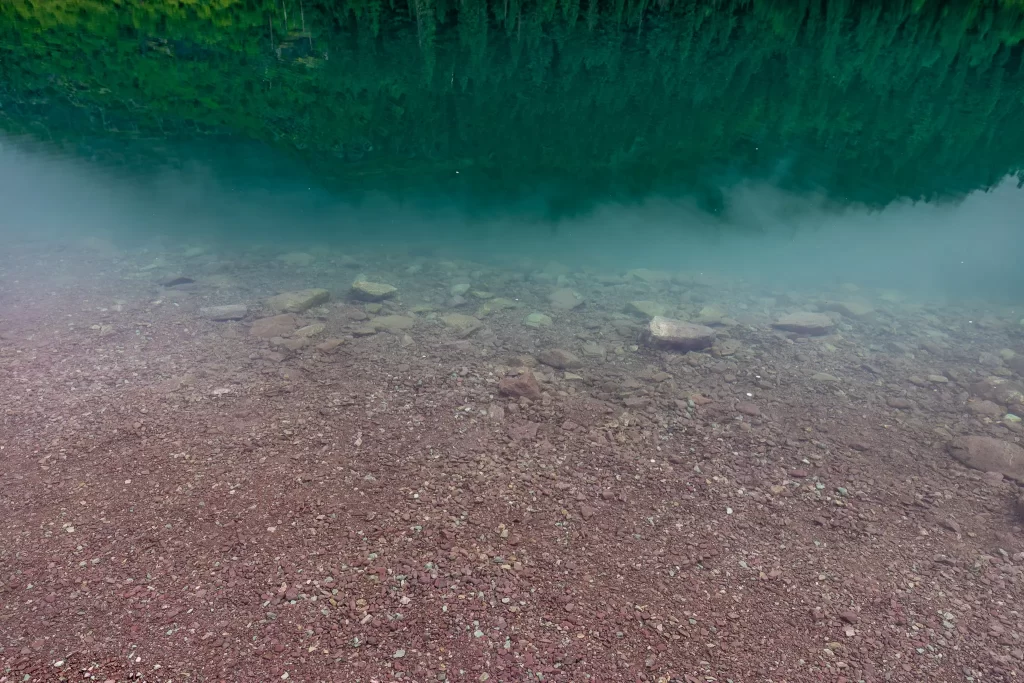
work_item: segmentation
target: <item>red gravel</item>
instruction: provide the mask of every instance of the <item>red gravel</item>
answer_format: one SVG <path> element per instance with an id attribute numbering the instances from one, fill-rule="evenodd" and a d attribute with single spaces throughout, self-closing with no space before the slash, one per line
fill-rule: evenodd
<path id="1" fill-rule="evenodd" d="M 520 326 L 523 310 L 502 311 L 487 319 L 489 328 L 463 341 L 421 315 L 408 340 L 386 333 L 352 339 L 330 354 L 308 347 L 293 353 L 247 334 L 250 322 L 217 323 L 196 319 L 198 306 L 258 300 L 281 289 L 333 283 L 258 265 L 234 273 L 252 289 L 232 301 L 200 285 L 177 292 L 131 278 L 153 255 L 57 256 L 24 248 L 0 256 L 0 397 L 0 682 L 30 680 L 433 681 L 831 681 L 1012 681 L 1024 674 L 1021 577 L 1024 543 L 1013 509 L 1015 484 L 965 469 L 943 451 L 947 437 L 971 433 L 1015 439 L 1006 427 L 968 411 L 963 388 L 982 375 L 976 352 L 1014 346 L 1011 326 L 959 329 L 946 349 L 916 356 L 893 347 L 885 325 L 857 322 L 827 341 L 794 342 L 757 321 L 730 329 L 742 350 L 729 357 L 631 349 L 616 313 L 633 291 L 585 290 L 590 302 L 543 331 Z M 566 348 L 585 360 L 577 379 L 538 365 L 539 400 L 528 374 L 499 384 L 517 355 Z M 542 310 L 550 287 L 495 273 L 495 290 Z M 354 307 L 331 305 L 319 317 L 329 338 L 366 324 Z M 389 279 L 403 291 L 445 292 L 448 280 L 428 270 Z M 960 380 L 921 388 L 904 378 L 934 373 L 936 365 L 962 375 Z M 606 360 L 579 353 L 582 333 L 610 347 Z M 928 325 L 922 315 L 904 321 L 909 336 Z M 716 291 L 722 301 L 751 295 L 737 287 Z M 807 379 L 814 371 L 837 375 L 843 384 Z M 410 303 L 395 302 L 383 312 L 406 313 Z"/>

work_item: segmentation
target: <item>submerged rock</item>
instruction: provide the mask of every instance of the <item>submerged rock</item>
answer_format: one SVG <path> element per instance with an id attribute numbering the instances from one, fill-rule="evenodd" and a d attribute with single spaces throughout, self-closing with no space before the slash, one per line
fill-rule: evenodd
<path id="1" fill-rule="evenodd" d="M 503 297 L 497 297 L 485 302 L 476 310 L 476 317 L 485 317 L 495 312 L 519 307 L 519 305 L 516 301 Z"/>
<path id="2" fill-rule="evenodd" d="M 971 390 L 974 395 L 1005 406 L 1017 406 L 1024 405 L 1024 385 L 1018 382 L 995 376 L 991 376 L 971 385 Z"/>
<path id="3" fill-rule="evenodd" d="M 577 356 L 567 350 L 554 348 L 544 350 L 537 355 L 537 359 L 542 363 L 551 367 L 564 370 L 582 367 L 583 363 Z"/>
<path id="4" fill-rule="evenodd" d="M 291 314 L 282 314 L 259 319 L 254 321 L 250 329 L 250 334 L 257 337 L 268 339 L 276 337 L 284 337 L 292 334 L 298 325 L 295 316 Z"/>
<path id="5" fill-rule="evenodd" d="M 645 335 L 647 341 L 654 345 L 665 346 L 685 351 L 705 349 L 715 342 L 716 334 L 712 328 L 702 325 L 675 320 L 656 315 L 650 322 Z"/>
<path id="6" fill-rule="evenodd" d="M 725 312 L 713 306 L 706 306 L 701 309 L 694 322 L 705 325 L 722 325 L 727 318 Z"/>
<path id="7" fill-rule="evenodd" d="M 314 323 L 300 328 L 294 332 L 296 336 L 304 338 L 311 338 L 323 333 L 327 327 L 322 323 Z"/>
<path id="8" fill-rule="evenodd" d="M 187 284 L 191 284 L 195 282 L 193 278 L 181 275 L 173 275 L 164 278 L 158 281 L 161 286 L 169 288 Z"/>
<path id="9" fill-rule="evenodd" d="M 967 404 L 967 410 L 972 413 L 978 415 L 992 417 L 1001 417 L 1005 412 L 1002 406 L 989 400 L 970 400 Z"/>
<path id="10" fill-rule="evenodd" d="M 285 292 L 270 298 L 266 303 L 272 309 L 281 313 L 300 313 L 329 300 L 330 295 L 327 289 L 312 288 L 303 290 Z"/>
<path id="11" fill-rule="evenodd" d="M 968 467 L 985 472 L 998 472 L 1004 476 L 1019 482 L 1024 482 L 1024 447 L 992 437 L 977 436 L 955 438 L 948 446 L 951 456 Z"/>
<path id="12" fill-rule="evenodd" d="M 242 304 L 219 305 L 218 306 L 204 307 L 199 309 L 200 315 L 207 319 L 215 321 L 229 321 L 242 319 L 248 314 L 248 309 L 246 305 Z"/>
<path id="13" fill-rule="evenodd" d="M 364 301 L 377 302 L 394 297 L 398 291 L 396 287 L 386 284 L 360 280 L 353 283 L 350 291 L 352 296 L 357 299 Z"/>
<path id="14" fill-rule="evenodd" d="M 774 327 L 786 331 L 813 336 L 824 335 L 828 334 L 834 326 L 832 319 L 825 314 L 801 311 L 782 316 L 774 323 Z"/>
<path id="15" fill-rule="evenodd" d="M 856 301 L 826 301 L 823 306 L 826 310 L 835 311 L 846 317 L 858 319 L 864 318 L 870 316 L 874 311 L 873 307 L 865 303 Z"/>
<path id="16" fill-rule="evenodd" d="M 530 370 L 526 370 L 515 376 L 506 376 L 499 381 L 499 393 L 506 396 L 518 397 L 525 397 L 531 400 L 539 400 L 542 395 L 541 388 L 536 378 Z"/>
<path id="17" fill-rule="evenodd" d="M 379 330 L 385 330 L 389 332 L 398 332 L 410 329 L 414 326 L 415 320 L 410 317 L 399 315 L 389 315 L 373 319 L 370 324 Z"/>
<path id="18" fill-rule="evenodd" d="M 465 338 L 470 336 L 481 328 L 483 324 L 480 320 L 473 316 L 455 313 L 451 313 L 441 317 L 442 322 L 460 338 Z"/>
<path id="19" fill-rule="evenodd" d="M 571 310 L 583 304 L 585 299 L 579 294 L 571 289 L 561 288 L 554 291 L 547 297 L 552 307 L 557 310 Z"/>
<path id="20" fill-rule="evenodd" d="M 535 312 L 526 316 L 523 322 L 527 326 L 535 328 L 552 326 L 553 322 L 552 318 L 546 314 Z"/>
<path id="21" fill-rule="evenodd" d="M 339 338 L 329 338 L 316 345 L 316 349 L 322 353 L 329 354 L 333 352 L 344 343 L 344 340 Z"/>
<path id="22" fill-rule="evenodd" d="M 642 268 L 627 270 L 627 277 L 634 278 L 650 284 L 666 284 L 671 282 L 673 277 L 671 273 L 664 271 L 660 271 Z"/>
<path id="23" fill-rule="evenodd" d="M 665 316 L 668 310 L 667 306 L 648 300 L 630 301 L 626 306 L 626 312 L 633 315 L 650 319 L 659 316 Z"/>

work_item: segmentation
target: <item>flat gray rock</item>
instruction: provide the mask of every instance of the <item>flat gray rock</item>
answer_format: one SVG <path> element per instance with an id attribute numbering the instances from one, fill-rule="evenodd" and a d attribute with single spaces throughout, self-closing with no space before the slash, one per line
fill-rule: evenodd
<path id="1" fill-rule="evenodd" d="M 254 321 L 250 329 L 250 335 L 266 339 L 289 336 L 295 331 L 298 325 L 295 316 L 291 314 L 282 314 L 259 319 Z"/>
<path id="2" fill-rule="evenodd" d="M 576 292 L 567 288 L 562 288 L 554 291 L 547 297 L 553 309 L 566 311 L 576 308 L 584 303 L 584 298 Z"/>
<path id="3" fill-rule="evenodd" d="M 201 316 L 207 319 L 215 321 L 227 321 L 243 319 L 248 314 L 248 309 L 246 305 L 242 304 L 232 304 L 230 305 L 224 305 L 200 308 L 199 312 Z"/>
<path id="4" fill-rule="evenodd" d="M 827 335 L 834 326 L 832 319 L 825 314 L 809 312 L 796 312 L 782 316 L 772 325 L 778 329 L 790 332 L 812 336 Z"/>
<path id="5" fill-rule="evenodd" d="M 664 346 L 686 351 L 703 349 L 712 346 L 716 337 L 716 331 L 708 326 L 675 320 L 659 316 L 654 316 L 648 325 L 646 337 L 649 343 L 660 346 Z"/>
<path id="6" fill-rule="evenodd" d="M 544 364 L 557 369 L 573 369 L 582 367 L 583 363 L 575 354 L 563 349 L 552 348 L 544 350 L 537 355 L 537 360 Z"/>
<path id="7" fill-rule="evenodd" d="M 285 292 L 270 298 L 266 303 L 273 310 L 280 313 L 300 313 L 328 301 L 330 297 L 329 291 L 325 289 L 314 288 L 304 290 Z"/>
<path id="8" fill-rule="evenodd" d="M 361 280 L 357 280 L 352 284 L 350 292 L 352 297 L 362 301 L 377 302 L 392 298 L 397 294 L 398 290 L 396 287 L 387 284 Z"/>

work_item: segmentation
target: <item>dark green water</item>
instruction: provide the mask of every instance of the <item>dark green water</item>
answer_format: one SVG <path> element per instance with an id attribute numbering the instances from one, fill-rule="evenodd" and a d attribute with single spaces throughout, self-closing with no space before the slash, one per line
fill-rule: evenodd
<path id="1" fill-rule="evenodd" d="M 468 204 L 503 202 L 541 196 L 546 214 L 564 215 L 610 200 L 690 194 L 711 214 L 723 210 L 727 188 L 742 180 L 763 179 L 785 189 L 821 192 L 834 202 L 884 206 L 896 200 L 957 198 L 1019 171 L 1024 160 L 1024 74 L 1021 62 L 1024 14 L 1013 2 L 724 1 L 709 3 L 638 0 L 462 0 L 338 0 L 6 0 L 0 7 L 0 125 L 5 131 L 134 173 L 200 158 L 244 185 L 318 184 L 338 193 L 382 190 L 392 196 L 451 197 Z"/>

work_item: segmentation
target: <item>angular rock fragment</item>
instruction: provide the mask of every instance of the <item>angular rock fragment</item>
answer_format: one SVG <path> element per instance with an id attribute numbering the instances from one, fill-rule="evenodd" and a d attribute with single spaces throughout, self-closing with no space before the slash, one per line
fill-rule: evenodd
<path id="1" fill-rule="evenodd" d="M 517 397 L 525 397 L 531 400 L 539 400 L 542 395 L 541 388 L 536 378 L 530 370 L 526 370 L 515 376 L 506 376 L 499 381 L 499 393 L 506 396 Z"/>
<path id="2" fill-rule="evenodd" d="M 861 319 L 869 316 L 875 311 L 869 304 L 857 301 L 825 301 L 822 307 L 826 310 L 835 311 L 848 318 Z"/>
<path id="3" fill-rule="evenodd" d="M 529 327 L 537 328 L 542 327 L 548 327 L 552 325 L 553 321 L 551 317 L 543 313 L 535 312 L 537 313 L 532 313 L 526 316 L 524 320 L 524 324 Z"/>
<path id="4" fill-rule="evenodd" d="M 716 333 L 712 328 L 702 325 L 675 320 L 656 315 L 649 323 L 645 336 L 647 341 L 653 345 L 669 347 L 684 351 L 697 350 L 709 347 L 715 342 Z"/>
<path id="5" fill-rule="evenodd" d="M 579 358 L 569 351 L 562 349 L 553 348 L 544 350 L 537 355 L 537 359 L 542 363 L 551 367 L 562 370 L 582 367 L 583 363 Z"/>
<path id="6" fill-rule="evenodd" d="M 781 317 L 772 325 L 778 329 L 790 332 L 812 336 L 827 335 L 834 326 L 832 319 L 825 314 L 809 312 L 794 312 Z"/>
<path id="7" fill-rule="evenodd" d="M 280 313 L 300 313 L 329 300 L 330 295 L 327 289 L 312 288 L 303 290 L 285 292 L 270 298 L 266 303 L 271 309 Z"/>
<path id="8" fill-rule="evenodd" d="M 1024 447 L 992 437 L 980 436 L 968 436 L 954 439 L 949 445 L 948 449 L 952 457 L 968 467 L 984 472 L 997 472 L 1010 479 L 1024 483 Z"/>
<path id="9" fill-rule="evenodd" d="M 407 330 L 412 329 L 415 324 L 415 320 L 411 317 L 399 315 L 389 315 L 376 318 L 369 323 L 379 330 L 383 330 L 394 333 Z"/>
<path id="10" fill-rule="evenodd" d="M 314 323 L 302 327 L 295 331 L 295 335 L 298 337 L 307 338 L 311 338 L 323 333 L 327 327 L 322 323 Z"/>
<path id="11" fill-rule="evenodd" d="M 1024 405 L 1024 385 L 1018 382 L 995 376 L 990 376 L 971 385 L 971 391 L 974 395 L 1001 405 L 1014 407 Z"/>
<path id="12" fill-rule="evenodd" d="M 625 310 L 629 314 L 649 319 L 659 316 L 665 316 L 668 311 L 667 307 L 659 303 L 648 300 L 636 300 L 628 303 Z"/>
<path id="13" fill-rule="evenodd" d="M 318 344 L 317 343 L 316 349 L 322 353 L 332 353 L 340 346 L 344 343 L 344 339 L 334 338 L 329 338 Z"/>
<path id="14" fill-rule="evenodd" d="M 357 281 L 352 284 L 350 292 L 353 298 L 364 301 L 377 302 L 394 297 L 398 291 L 396 287 L 386 284 L 367 281 Z"/>
<path id="15" fill-rule="evenodd" d="M 229 321 L 242 319 L 248 314 L 248 309 L 246 305 L 242 304 L 231 304 L 218 306 L 204 307 L 199 309 L 200 316 L 213 321 Z"/>
<path id="16" fill-rule="evenodd" d="M 570 289 L 562 288 L 554 291 L 549 295 L 548 299 L 552 307 L 557 310 L 570 310 L 576 308 L 584 303 L 584 298 L 576 292 Z"/>
<path id="17" fill-rule="evenodd" d="M 481 328 L 483 324 L 478 318 L 463 314 L 453 313 L 442 316 L 441 319 L 445 326 L 453 331 L 458 337 L 463 338 L 469 337 Z"/>
<path id="18" fill-rule="evenodd" d="M 250 334 L 254 336 L 266 339 L 291 335 L 295 330 L 297 326 L 297 322 L 295 316 L 291 314 L 283 314 L 259 319 L 254 321 L 250 329 Z"/>
<path id="19" fill-rule="evenodd" d="M 195 282 L 193 278 L 181 275 L 174 275 L 163 278 L 157 282 L 162 286 L 169 288 L 187 284 L 191 284 Z"/>

